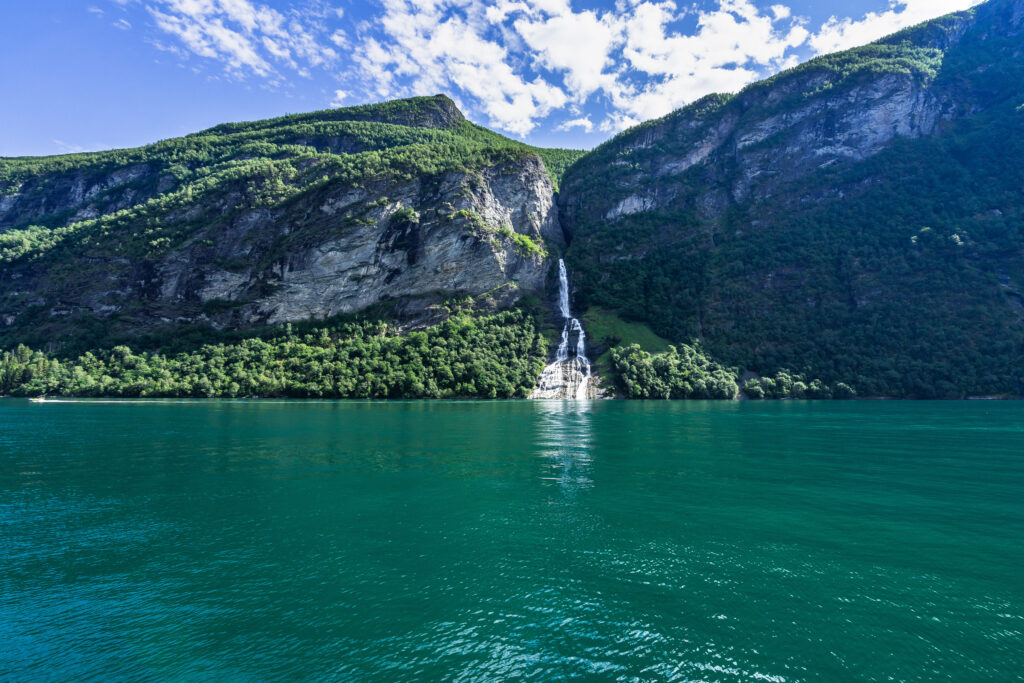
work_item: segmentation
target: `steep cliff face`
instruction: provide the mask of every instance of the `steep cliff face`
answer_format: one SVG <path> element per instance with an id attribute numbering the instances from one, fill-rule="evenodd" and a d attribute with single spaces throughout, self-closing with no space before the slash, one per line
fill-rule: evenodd
<path id="1" fill-rule="evenodd" d="M 768 375 L 783 367 L 858 385 L 863 394 L 944 395 L 1017 392 L 1024 329 L 1018 306 L 1007 292 L 1022 291 L 1024 172 L 1012 160 L 1024 147 L 1024 27 L 1021 0 L 993 0 L 971 11 L 945 17 L 855 50 L 821 58 L 730 96 L 711 96 L 665 118 L 625 132 L 578 162 L 566 176 L 560 201 L 562 223 L 573 242 L 568 258 L 577 275 L 580 304 L 605 306 L 652 324 L 658 332 L 678 342 L 701 338 L 718 357 Z"/>
<path id="2" fill-rule="evenodd" d="M 384 301 L 435 303 L 442 296 L 482 294 L 510 285 L 502 295 L 506 303 L 515 301 L 522 292 L 542 293 L 549 264 L 542 251 L 530 251 L 515 241 L 524 237 L 537 246 L 559 247 L 563 239 L 554 209 L 552 185 L 538 158 L 530 157 L 469 175 L 455 173 L 401 184 L 356 189 L 342 188 L 310 196 L 294 207 L 281 211 L 255 210 L 242 213 L 228 224 L 203 230 L 183 248 L 155 263 L 160 301 L 237 304 L 235 321 L 249 324 L 290 322 L 354 312 Z"/>
<path id="3" fill-rule="evenodd" d="M 882 152 L 895 138 L 912 139 L 932 135 L 945 124 L 973 110 L 974 104 L 961 92 L 936 86 L 945 53 L 937 47 L 885 42 L 823 58 L 749 88 L 738 95 L 712 95 L 674 114 L 628 131 L 589 155 L 567 178 L 562 203 L 566 229 L 573 234 L 580 223 L 612 222 L 625 216 L 670 210 L 693 210 L 701 221 L 720 220 L 733 206 L 776 198 L 785 186 L 823 170 L 862 161 Z M 975 19 L 967 14 L 937 20 L 944 41 L 960 39 Z M 821 187 L 825 197 L 832 188 Z"/>
<path id="4" fill-rule="evenodd" d="M 127 209 L 153 196 L 160 186 L 162 192 L 170 187 L 172 179 L 155 177 L 151 168 L 145 164 L 135 164 L 130 166 L 99 172 L 77 171 L 30 178 L 14 187 L 9 188 L 10 193 L 0 196 L 0 221 L 7 226 L 20 225 L 50 218 L 65 225 L 78 221 L 96 218 L 101 215 Z M 138 183 L 144 179 L 149 183 Z M 146 184 L 152 187 L 139 187 Z"/>
<path id="5" fill-rule="evenodd" d="M 954 118 L 957 106 L 949 99 L 931 91 L 923 73 L 901 73 L 881 76 L 836 92 L 827 74 L 810 71 L 780 82 L 776 88 L 756 88 L 735 98 L 711 97 L 683 114 L 649 126 L 620 141 L 610 165 L 616 167 L 613 197 L 591 190 L 587 174 L 575 173 L 566 188 L 565 208 L 573 220 L 567 226 L 573 230 L 577 219 L 613 221 L 625 216 L 670 208 L 688 200 L 694 202 L 702 220 L 717 220 L 735 203 L 762 201 L 772 197 L 785 184 L 835 164 L 863 160 L 876 154 L 896 137 L 914 138 L 932 134 L 940 123 Z M 698 166 L 704 177 L 695 188 L 678 186 L 690 184 L 680 176 Z M 796 103 L 792 108 L 784 106 L 787 101 Z M 696 189 L 696 197 L 686 190 Z M 822 96 L 809 95 L 823 90 Z"/>
<path id="6" fill-rule="evenodd" d="M 400 317 L 417 318 L 430 306 L 455 297 L 489 295 L 500 306 L 512 305 L 525 294 L 543 294 L 550 269 L 549 254 L 564 248 L 552 179 L 537 151 L 468 124 L 448 98 L 437 97 L 225 126 L 139 150 L 46 159 L 6 160 L 0 167 L 0 253 L 6 262 L 0 277 L 0 330 L 8 339 L 32 341 L 102 329 L 104 335 L 122 336 L 197 324 L 231 329 L 331 317 L 386 303 Z"/>

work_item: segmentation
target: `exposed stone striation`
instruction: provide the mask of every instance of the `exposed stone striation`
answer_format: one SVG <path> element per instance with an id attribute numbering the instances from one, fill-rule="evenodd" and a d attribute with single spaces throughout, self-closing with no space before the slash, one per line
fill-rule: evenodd
<path id="1" fill-rule="evenodd" d="M 56 225 L 64 225 L 129 208 L 173 187 L 174 179 L 145 164 L 133 164 L 123 167 L 101 172 L 92 171 L 54 172 L 27 180 L 0 196 L 0 226 L 15 226 L 31 224 L 35 222 Z"/>
<path id="2" fill-rule="evenodd" d="M 613 221 L 624 216 L 696 205 L 703 220 L 719 220 L 732 205 L 770 199 L 789 183 L 836 164 L 850 164 L 876 155 L 897 137 L 914 138 L 933 134 L 941 123 L 955 118 L 959 105 L 948 94 L 935 92 L 921 73 L 891 74 L 836 91 L 824 76 L 811 70 L 777 82 L 773 87 L 756 87 L 734 98 L 713 96 L 665 119 L 619 137 L 607 144 L 615 151 L 612 166 L 625 169 L 610 186 L 592 184 L 586 160 L 566 181 L 561 199 L 566 229 L 572 234 L 580 220 Z"/>
<path id="3" fill-rule="evenodd" d="M 529 148 L 470 125 L 448 97 L 437 96 L 225 126 L 146 148 L 67 157 L 3 161 L 0 174 L 0 253 L 7 260 L 0 272 L 0 335 L 37 344 L 96 332 L 102 338 L 173 333 L 197 325 L 237 329 L 331 317 L 376 307 L 411 324 L 436 318 L 435 303 L 472 296 L 494 307 L 512 306 L 525 295 L 543 295 L 551 269 L 550 256 L 565 249 L 552 180 L 541 158 Z M 32 239 L 52 240 L 33 252 Z"/>
<path id="4" fill-rule="evenodd" d="M 204 247 L 205 234 L 156 265 L 160 301 L 241 303 L 235 312 L 245 324 L 278 323 L 326 317 L 358 311 L 383 301 L 434 302 L 439 296 L 478 295 L 512 285 L 503 296 L 514 301 L 521 292 L 539 293 L 544 289 L 549 263 L 543 256 L 523 252 L 509 236 L 508 230 L 553 247 L 561 243 L 561 232 L 555 212 L 551 183 L 538 158 L 532 157 L 471 176 L 455 174 L 369 190 L 343 189 L 311 197 L 303 203 L 304 221 L 297 225 L 289 216 L 263 211 L 247 212 L 220 231 L 215 248 Z M 319 232 L 323 238 L 275 252 L 274 243 L 302 232 Z M 226 263 L 239 263 L 241 267 L 222 267 Z"/>
<path id="5" fill-rule="evenodd" d="M 185 324 L 201 322 L 220 327 L 243 327 L 323 318 L 358 311 L 382 302 L 392 304 L 400 314 L 416 317 L 429 305 L 448 298 L 492 293 L 500 305 L 511 305 L 524 293 L 543 294 L 550 264 L 545 251 L 526 251 L 514 238 L 522 235 L 541 249 L 561 249 L 563 240 L 554 204 L 553 186 L 539 158 L 531 156 L 473 173 L 453 174 L 360 188 L 342 187 L 313 192 L 283 209 L 256 208 L 229 213 L 229 220 L 215 221 L 157 260 L 85 260 L 80 266 L 96 275 L 83 280 L 63 271 L 67 264 L 29 264 L 0 276 L 5 296 L 4 314 L 11 323 L 28 308 L 45 308 L 51 320 L 85 313 L 102 318 L 118 317 L 126 329 L 141 330 L 166 323 Z M 239 198 L 229 195 L 222 203 L 229 206 Z"/>

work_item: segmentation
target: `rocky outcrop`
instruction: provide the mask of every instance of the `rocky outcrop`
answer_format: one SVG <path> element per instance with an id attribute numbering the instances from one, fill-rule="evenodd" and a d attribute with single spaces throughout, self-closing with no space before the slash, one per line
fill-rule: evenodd
<path id="1" fill-rule="evenodd" d="M 87 327 L 122 337 L 200 325 L 236 329 L 327 318 L 373 308 L 411 325 L 437 317 L 440 303 L 469 297 L 494 308 L 512 306 L 525 295 L 543 295 L 551 269 L 550 256 L 565 250 L 553 182 L 541 158 L 526 146 L 471 128 L 449 97 L 435 96 L 223 126 L 146 148 L 74 156 L 11 161 L 0 167 L 0 235 L 14 230 L 0 245 L 0 332 L 15 340 L 77 336 Z"/>
<path id="2" fill-rule="evenodd" d="M 525 251 L 514 237 L 519 234 L 539 246 L 560 247 L 562 236 L 554 206 L 552 185 L 538 157 L 487 169 L 479 175 L 452 175 L 367 190 L 341 189 L 311 197 L 302 205 L 306 223 L 297 226 L 286 216 L 258 210 L 242 215 L 224 230 L 218 230 L 218 246 L 211 254 L 204 244 L 210 234 L 199 234 L 189 247 L 172 254 L 157 265 L 160 301 L 227 302 L 245 324 L 276 323 L 322 318 L 357 311 L 383 301 L 434 303 L 440 297 L 483 294 L 513 284 L 504 295 L 515 300 L 522 292 L 538 294 L 544 289 L 549 263 L 542 253 Z M 316 232 L 323 236 L 305 245 L 276 251 L 269 246 L 297 232 Z M 245 264 L 231 268 L 218 265 L 226 263 Z"/>
<path id="3" fill-rule="evenodd" d="M 233 213 L 228 220 L 212 221 L 180 247 L 151 262 L 119 259 L 82 262 L 96 277 L 59 282 L 53 270 L 41 266 L 22 268 L 6 289 L 5 320 L 13 321 L 28 307 L 46 307 L 52 320 L 84 313 L 101 318 L 120 319 L 136 330 L 168 323 L 187 324 L 199 322 L 225 328 L 321 319 L 386 303 L 401 316 L 415 318 L 429 306 L 454 297 L 490 294 L 500 306 L 512 305 L 524 294 L 543 294 L 550 267 L 548 253 L 565 246 L 555 207 L 553 185 L 539 158 L 528 156 L 480 171 L 355 188 L 345 186 L 313 192 L 284 209 L 251 209 Z"/>
<path id="4" fill-rule="evenodd" d="M 26 225 L 35 222 L 47 224 L 65 225 L 125 209 L 143 202 L 161 191 L 168 189 L 173 179 L 161 177 L 147 164 L 133 164 L 100 172 L 95 171 L 55 172 L 31 178 L 14 186 L 0 187 L 4 194 L 0 194 L 0 226 Z"/>
<path id="5" fill-rule="evenodd" d="M 915 73 L 889 74 L 841 89 L 832 88 L 825 77 L 811 70 L 769 87 L 755 88 L 739 96 L 702 103 L 608 143 L 618 164 L 632 170 L 616 178 L 611 187 L 591 183 L 586 163 L 568 178 L 563 188 L 562 205 L 567 231 L 574 233 L 578 219 L 611 221 L 645 212 L 673 210 L 695 203 L 705 220 L 719 219 L 734 204 L 760 201 L 779 193 L 787 184 L 834 165 L 858 162 L 876 155 L 898 137 L 911 139 L 932 134 L 943 121 L 951 120 L 958 111 L 953 99 L 930 88 L 930 81 Z"/>

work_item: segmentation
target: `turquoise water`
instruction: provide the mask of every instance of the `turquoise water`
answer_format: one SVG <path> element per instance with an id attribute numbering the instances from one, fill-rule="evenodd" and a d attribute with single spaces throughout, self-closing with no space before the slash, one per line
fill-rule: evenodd
<path id="1" fill-rule="evenodd" d="M 6 399 L 0 408 L 0 678 L 15 680 L 493 680 L 513 678 L 663 681 L 1019 680 L 1024 659 L 1024 403 L 600 403 L 460 402 L 331 403 L 234 402 L 34 404 Z"/>

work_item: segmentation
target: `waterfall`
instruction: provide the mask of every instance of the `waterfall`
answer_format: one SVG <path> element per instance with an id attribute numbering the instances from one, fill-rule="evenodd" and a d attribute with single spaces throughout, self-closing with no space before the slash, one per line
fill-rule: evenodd
<path id="1" fill-rule="evenodd" d="M 571 322 L 574 331 L 578 333 L 575 355 L 582 376 L 579 382 L 575 396 L 576 400 L 586 400 L 587 396 L 587 390 L 591 373 L 591 368 L 589 360 L 585 354 L 585 333 L 581 324 L 577 319 L 573 318 Z"/>
<path id="2" fill-rule="evenodd" d="M 559 258 L 559 309 L 564 321 L 561 340 L 557 350 L 554 362 L 545 368 L 532 395 L 532 398 L 586 400 L 591 376 L 591 366 L 586 354 L 586 336 L 580 321 L 572 316 L 569 300 L 569 287 L 567 270 L 564 261 Z M 570 358 L 570 339 L 575 334 L 576 342 Z"/>
<path id="3" fill-rule="evenodd" d="M 569 331 L 568 325 L 563 327 L 561 341 L 556 354 L 556 362 L 561 363 L 568 361 Z"/>
<path id="4" fill-rule="evenodd" d="M 562 317 L 567 320 L 571 318 L 571 314 L 569 302 L 568 281 L 567 270 L 563 259 L 559 259 L 559 304 Z"/>

